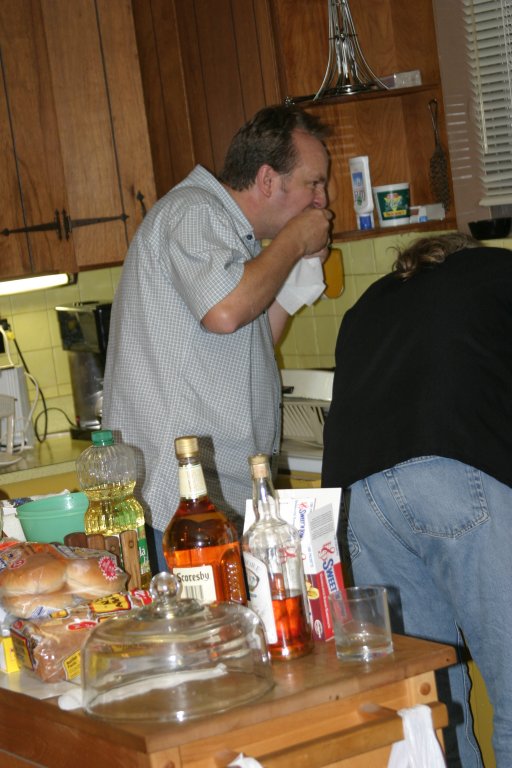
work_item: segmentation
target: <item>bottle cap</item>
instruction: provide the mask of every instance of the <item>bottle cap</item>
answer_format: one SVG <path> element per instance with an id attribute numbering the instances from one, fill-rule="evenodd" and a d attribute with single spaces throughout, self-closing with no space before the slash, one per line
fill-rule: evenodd
<path id="1" fill-rule="evenodd" d="M 198 438 L 195 436 L 182 436 L 175 439 L 175 452 L 177 458 L 187 458 L 199 455 L 199 449 Z"/>
<path id="2" fill-rule="evenodd" d="M 270 474 L 269 465 L 269 457 L 265 454 L 260 453 L 249 457 L 248 460 L 251 470 L 253 477 L 258 478 L 265 477 Z"/>
<path id="3" fill-rule="evenodd" d="M 359 230 L 368 230 L 373 228 L 372 214 L 359 215 Z"/>
<path id="4" fill-rule="evenodd" d="M 113 432 L 110 430 L 101 430 L 97 431 L 93 431 L 91 434 L 91 437 L 93 445 L 101 445 L 99 446 L 108 445 L 114 445 L 114 441 Z"/>
<path id="5" fill-rule="evenodd" d="M 255 455 L 249 456 L 248 461 L 250 466 L 267 463 L 269 461 L 269 457 L 265 454 L 261 453 Z"/>

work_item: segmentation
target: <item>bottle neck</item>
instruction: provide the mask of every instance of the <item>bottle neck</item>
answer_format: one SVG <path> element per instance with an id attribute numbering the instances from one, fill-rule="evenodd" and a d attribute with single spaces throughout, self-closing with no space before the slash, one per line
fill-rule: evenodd
<path id="1" fill-rule="evenodd" d="M 207 495 L 207 490 L 202 467 L 198 459 L 192 457 L 179 460 L 178 474 L 180 497 L 183 499 L 194 500 Z"/>
<path id="2" fill-rule="evenodd" d="M 253 507 L 256 520 L 262 520 L 279 519 L 279 506 L 277 497 L 270 478 L 266 476 L 253 478 Z"/>

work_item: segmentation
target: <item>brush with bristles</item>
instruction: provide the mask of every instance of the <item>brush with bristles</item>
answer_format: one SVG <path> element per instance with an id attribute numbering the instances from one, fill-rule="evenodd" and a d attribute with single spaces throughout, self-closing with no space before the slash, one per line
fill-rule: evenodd
<path id="1" fill-rule="evenodd" d="M 436 202 L 442 203 L 446 213 L 449 209 L 451 204 L 451 196 L 448 167 L 448 160 L 440 141 L 438 125 L 438 104 L 437 99 L 431 99 L 428 105 L 431 115 L 434 134 L 435 149 L 430 161 L 430 186 Z"/>

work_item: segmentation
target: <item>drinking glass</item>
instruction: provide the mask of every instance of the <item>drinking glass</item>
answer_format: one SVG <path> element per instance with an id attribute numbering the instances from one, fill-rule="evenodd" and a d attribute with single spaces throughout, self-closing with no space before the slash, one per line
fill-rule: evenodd
<path id="1" fill-rule="evenodd" d="M 393 651 L 393 647 L 386 588 L 382 586 L 357 586 L 348 588 L 329 594 L 329 602 L 333 625 L 337 658 L 343 661 L 368 661 L 378 657 L 387 655 Z"/>

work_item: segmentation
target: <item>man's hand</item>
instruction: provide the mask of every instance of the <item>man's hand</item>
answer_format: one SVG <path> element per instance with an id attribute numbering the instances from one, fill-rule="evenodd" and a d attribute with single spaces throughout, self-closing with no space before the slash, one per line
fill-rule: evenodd
<path id="1" fill-rule="evenodd" d="M 329 238 L 328 244 L 321 250 L 315 253 L 308 254 L 302 257 L 308 259 L 318 257 L 323 265 L 330 253 L 330 246 L 331 242 Z"/>
<path id="2" fill-rule="evenodd" d="M 264 310 L 269 308 L 294 265 L 303 257 L 318 256 L 323 262 L 328 257 L 332 214 L 328 209 L 314 208 L 307 208 L 288 222 L 265 249 L 258 256 L 244 263 L 244 274 L 238 286 L 202 318 L 203 326 L 212 333 L 231 333 L 254 319 Z M 273 328 L 274 339 L 278 339 L 280 331 Z"/>
<path id="3" fill-rule="evenodd" d="M 327 258 L 331 237 L 331 221 L 333 214 L 329 209 L 308 208 L 290 220 L 276 237 L 275 242 L 281 239 L 296 240 L 297 249 L 305 257 L 319 256 L 323 261 Z"/>

